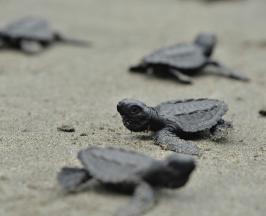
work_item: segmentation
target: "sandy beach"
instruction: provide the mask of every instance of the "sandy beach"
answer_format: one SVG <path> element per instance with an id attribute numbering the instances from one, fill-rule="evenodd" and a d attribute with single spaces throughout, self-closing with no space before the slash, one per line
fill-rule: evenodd
<path id="1" fill-rule="evenodd" d="M 148 133 L 131 133 L 123 125 L 120 117 L 116 110 L 116 103 L 123 98 L 133 98 L 141 100 L 152 106 L 167 100 L 206 97 L 224 100 L 230 107 L 225 119 L 233 122 L 234 128 L 226 142 L 218 143 L 205 139 L 197 141 L 203 153 L 197 160 L 197 168 L 186 187 L 175 191 L 164 191 L 160 193 L 158 205 L 145 215 L 150 216 L 191 216 L 195 215 L 210 216 L 243 216 L 264 215 L 266 210 L 266 119 L 258 115 L 259 108 L 266 107 L 266 73 L 265 69 L 266 43 L 266 0 L 224 1 L 208 4 L 201 1 L 185 0 L 112 0 L 73 0 L 0 0 L 0 26 L 15 19 L 29 15 L 35 15 L 47 18 L 56 29 L 71 37 L 90 40 L 92 45 L 89 49 L 64 45 L 57 45 L 37 56 L 30 57 L 14 51 L 0 51 L 0 64 L 0 215 L 13 216 L 61 215 L 70 216 L 109 216 L 119 207 L 129 202 L 128 196 L 108 192 L 103 190 L 87 192 L 67 196 L 63 193 L 56 180 L 56 175 L 62 166 L 80 166 L 75 154 L 80 150 L 92 145 L 106 146 L 113 145 L 142 152 L 159 159 L 170 154 L 154 144 Z M 195 77 L 193 85 L 186 86 L 175 82 L 126 72 L 129 66 L 138 62 L 142 56 L 157 48 L 183 41 L 192 41 L 197 33 L 203 31 L 213 32 L 217 34 L 219 41 L 214 57 L 251 78 L 251 82 L 245 83 L 210 75 Z M 57 132 L 57 127 L 63 124 L 71 124 L 77 130 L 73 133 Z M 79 136 L 86 132 L 89 136 Z"/>

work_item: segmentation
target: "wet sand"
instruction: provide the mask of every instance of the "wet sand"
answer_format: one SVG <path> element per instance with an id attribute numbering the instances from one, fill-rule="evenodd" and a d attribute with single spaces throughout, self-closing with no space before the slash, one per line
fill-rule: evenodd
<path id="1" fill-rule="evenodd" d="M 101 216 L 110 215 L 120 206 L 126 203 L 129 197 L 104 191 L 93 191 L 65 197 L 56 181 L 56 174 L 63 165 L 79 165 L 76 155 L 79 150 L 91 145 L 107 146 L 112 145 L 135 150 L 161 159 L 169 153 L 154 145 L 148 134 L 134 134 L 125 129 L 116 110 L 116 103 L 123 98 L 135 98 L 145 101 L 149 105 L 155 105 L 163 101 L 174 99 L 208 97 L 224 100 L 230 107 L 225 119 L 233 122 L 234 130 L 225 143 L 217 143 L 207 140 L 201 140 L 197 142 L 202 151 L 202 156 L 197 161 L 198 167 L 187 186 L 177 191 L 161 191 L 159 204 L 146 216 L 199 215 L 210 216 L 235 215 L 265 215 L 266 180 L 266 119 L 258 116 L 258 110 L 266 105 L 266 83 L 265 62 L 266 48 L 260 45 L 266 38 L 265 19 L 266 2 L 262 0 L 230 1 L 208 4 L 199 1 L 157 0 L 136 1 L 114 0 L 67 1 L 63 0 L 13 0 L 0 0 L 0 25 L 12 20 L 30 14 L 49 18 L 54 27 L 73 37 L 90 40 L 93 44 L 91 48 L 82 48 L 58 45 L 38 56 L 30 57 L 11 51 L 0 52 L 0 165 L 0 215 L 34 216 L 39 215 L 86 215 Z M 191 41 L 199 31 L 209 31 L 217 33 L 220 40 L 214 57 L 252 78 L 249 84 L 214 76 L 201 76 L 194 79 L 194 86 L 185 86 L 172 81 L 127 73 L 128 66 L 139 61 L 140 57 L 154 49 L 182 41 Z M 57 132 L 57 127 L 63 124 L 73 124 L 76 130 L 74 133 Z M 85 132 L 89 136 L 79 136 Z"/>

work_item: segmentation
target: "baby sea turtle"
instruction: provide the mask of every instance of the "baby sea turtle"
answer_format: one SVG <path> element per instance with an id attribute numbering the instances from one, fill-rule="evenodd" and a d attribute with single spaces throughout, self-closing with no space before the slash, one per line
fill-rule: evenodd
<path id="1" fill-rule="evenodd" d="M 170 156 L 164 160 L 156 160 L 140 153 L 135 152 L 112 147 L 102 148 L 94 146 L 78 152 L 78 158 L 81 162 L 84 168 L 78 168 L 64 167 L 58 174 L 58 179 L 59 183 L 67 192 L 71 192 L 75 191 L 86 182 L 93 179 L 110 189 L 121 191 L 133 192 L 133 197 L 130 203 L 126 206 L 118 210 L 115 215 L 120 216 L 133 216 L 142 214 L 152 207 L 155 203 L 155 195 L 156 189 L 163 188 L 170 188 L 172 189 L 182 187 L 188 182 L 190 175 L 195 168 L 195 162 L 191 157 L 175 154 Z"/>
<path id="2" fill-rule="evenodd" d="M 194 143 L 186 141 L 180 138 L 188 139 L 192 137 L 202 135 L 202 134 L 211 136 L 214 140 L 223 138 L 227 133 L 227 129 L 232 127 L 231 123 L 224 121 L 221 117 L 227 112 L 228 108 L 224 102 L 218 100 L 201 98 L 203 99 L 172 100 L 162 103 L 155 107 L 150 107 L 143 103 L 137 100 L 125 99 L 119 102 L 117 106 L 118 111 L 122 117 L 123 123 L 130 131 L 139 132 L 149 130 L 155 132 L 154 138 L 156 144 L 160 146 L 164 149 L 186 154 L 199 155 L 199 149 Z"/>
<path id="3" fill-rule="evenodd" d="M 179 44 L 159 49 L 146 56 L 142 59 L 141 63 L 135 66 L 130 67 L 130 72 L 139 72 L 141 73 L 152 72 L 156 75 L 163 77 L 168 76 L 176 78 L 179 82 L 183 83 L 188 84 L 192 83 L 191 76 L 195 75 L 201 72 L 208 66 L 214 66 L 215 68 L 214 73 L 228 77 L 238 80 L 245 81 L 249 79 L 235 72 L 231 69 L 220 63 L 210 58 L 217 42 L 217 39 L 215 35 L 210 33 L 200 33 L 196 38 L 194 42 L 190 44 L 184 43 Z"/>
<path id="4" fill-rule="evenodd" d="M 59 33 L 52 30 L 47 21 L 41 18 L 33 17 L 26 17 L 11 23 L 2 29 L 0 29 L 0 48 L 9 48 L 18 49 L 28 54 L 34 54 L 40 52 L 45 48 L 57 42 L 62 42 L 77 45 L 84 46 L 88 44 L 84 41 L 81 41 L 72 39 L 68 39 L 64 37 Z"/>

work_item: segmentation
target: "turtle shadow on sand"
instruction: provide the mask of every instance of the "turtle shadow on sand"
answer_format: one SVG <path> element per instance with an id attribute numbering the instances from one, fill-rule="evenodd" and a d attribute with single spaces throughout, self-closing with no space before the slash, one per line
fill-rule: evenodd
<path id="1" fill-rule="evenodd" d="M 199 132 L 191 134 L 183 133 L 181 132 L 177 135 L 182 139 L 187 140 L 191 140 L 198 141 L 206 139 L 210 135 L 209 132 L 205 131 L 203 132 Z M 156 132 L 148 132 L 144 134 L 134 134 L 131 136 L 130 137 L 131 140 L 135 140 L 135 139 L 143 141 L 151 141 L 155 139 L 153 138 Z"/>
<path id="2" fill-rule="evenodd" d="M 218 4 L 233 3 L 246 1 L 248 0 L 190 0 L 196 2 L 200 2 L 204 4 Z M 190 1 L 188 0 L 178 0 L 180 1 L 184 1 L 182 2 L 186 1 Z"/>
<path id="3" fill-rule="evenodd" d="M 214 4 L 217 3 L 215 4 L 221 3 L 219 4 L 229 3 L 238 2 L 247 1 L 245 0 L 201 0 L 201 2 L 208 4 Z"/>
<path id="4" fill-rule="evenodd" d="M 145 133 L 147 134 L 140 134 L 142 135 L 136 134 L 132 134 L 134 135 L 130 136 L 130 140 L 132 140 L 136 139 L 142 141 L 152 141 L 153 139 L 150 133 Z"/>

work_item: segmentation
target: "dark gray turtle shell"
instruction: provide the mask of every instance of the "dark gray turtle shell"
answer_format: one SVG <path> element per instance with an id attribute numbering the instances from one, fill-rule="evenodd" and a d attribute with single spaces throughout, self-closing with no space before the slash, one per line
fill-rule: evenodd
<path id="1" fill-rule="evenodd" d="M 186 132 L 197 132 L 205 130 L 210 128 L 217 124 L 217 123 L 227 111 L 228 109 L 227 105 L 223 102 L 218 100 L 211 99 L 207 99 L 201 98 L 203 99 L 194 99 L 184 100 L 170 101 L 159 104 L 155 109 L 157 110 L 160 117 L 164 119 L 168 122 L 172 124 L 177 124 L 177 127 Z"/>
<path id="2" fill-rule="evenodd" d="M 54 32 L 51 30 L 49 25 L 47 21 L 40 18 L 27 17 L 22 19 L 21 19 L 12 23 L 8 25 L 4 28 L 0 30 L 0 35 L 3 37 L 7 37 L 14 40 L 19 39 L 35 40 L 36 41 L 50 42 L 55 39 L 54 38 Z"/>
<path id="3" fill-rule="evenodd" d="M 187 70 L 193 70 L 198 69 L 204 66 L 206 66 L 205 65 L 207 61 L 207 57 L 204 56 L 202 50 L 197 46 L 193 44 L 178 44 L 176 45 L 159 49 L 148 55 L 143 58 L 143 62 L 149 64 L 154 64 L 163 65 L 171 67 L 178 69 Z"/>
<path id="4" fill-rule="evenodd" d="M 140 175 L 147 170 L 153 163 L 158 161 L 153 159 L 142 154 L 131 151 L 124 150 L 110 147 L 106 148 L 90 147 L 89 149 L 83 150 L 79 152 L 78 157 L 86 170 L 96 179 L 104 183 L 116 183 L 125 182 L 140 181 L 141 179 Z"/>

